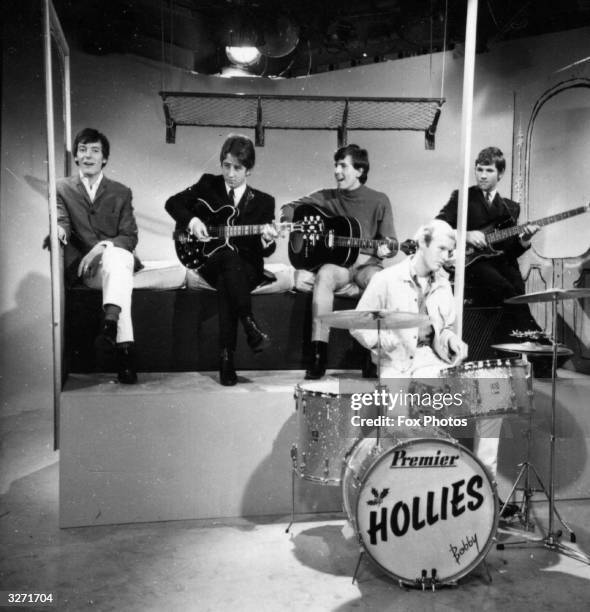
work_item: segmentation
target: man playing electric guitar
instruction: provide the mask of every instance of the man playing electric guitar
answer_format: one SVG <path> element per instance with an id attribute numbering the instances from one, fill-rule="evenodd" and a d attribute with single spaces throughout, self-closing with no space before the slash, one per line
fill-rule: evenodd
<path id="1" fill-rule="evenodd" d="M 233 361 L 236 342 L 238 319 L 242 323 L 250 348 L 257 353 L 270 345 L 270 337 L 260 329 L 252 315 L 250 293 L 263 279 L 263 258 L 271 255 L 275 249 L 276 229 L 271 225 L 274 218 L 275 201 L 273 197 L 247 185 L 247 179 L 255 163 L 255 150 L 251 139 L 241 135 L 230 135 L 223 144 L 220 155 L 221 175 L 204 174 L 197 183 L 168 199 L 165 206 L 167 212 L 175 219 L 177 231 L 186 229 L 199 240 L 205 242 L 211 240 L 206 225 L 221 225 L 229 221 L 233 225 L 264 225 L 260 235 L 247 235 L 234 238 L 217 248 L 204 251 L 205 261 L 199 268 L 200 273 L 210 285 L 217 289 L 219 313 L 220 384 L 228 386 L 238 383 Z"/>
<path id="2" fill-rule="evenodd" d="M 363 239 L 395 239 L 395 234 L 391 204 L 387 195 L 369 188 L 365 185 L 369 169 L 368 152 L 357 145 L 352 144 L 341 148 L 334 155 L 334 173 L 337 185 L 336 189 L 324 189 L 282 206 L 282 220 L 291 221 L 295 210 L 299 205 L 310 204 L 318 207 L 334 215 L 356 218 L 360 225 Z M 381 259 L 395 255 L 387 244 L 382 244 L 376 249 L 362 249 L 357 260 L 349 268 L 330 263 L 323 264 L 317 271 L 314 286 L 312 304 L 312 361 L 306 372 L 306 379 L 319 379 L 325 374 L 330 327 L 317 318 L 333 310 L 334 293 L 348 284 L 354 281 L 363 291 L 374 274 L 383 268 Z"/>
<path id="3" fill-rule="evenodd" d="M 469 187 L 466 238 L 467 249 L 476 249 L 466 270 L 466 295 L 482 306 L 502 306 L 504 310 L 503 321 L 492 342 L 502 342 L 515 341 L 510 335 L 511 330 L 541 330 L 532 315 L 528 305 L 509 306 L 503 303 L 505 299 L 525 293 L 525 286 L 517 260 L 531 245 L 531 238 L 541 229 L 536 224 L 524 225 L 520 234 L 494 245 L 495 252 L 500 251 L 499 255 L 490 249 L 483 230 L 491 226 L 506 228 L 516 226 L 520 210 L 519 204 L 500 195 L 496 188 L 505 171 L 506 162 L 502 151 L 494 146 L 481 150 L 475 161 L 475 176 L 477 185 Z M 436 217 L 449 223 L 453 228 L 457 228 L 458 191 L 454 191 L 448 202 Z"/>

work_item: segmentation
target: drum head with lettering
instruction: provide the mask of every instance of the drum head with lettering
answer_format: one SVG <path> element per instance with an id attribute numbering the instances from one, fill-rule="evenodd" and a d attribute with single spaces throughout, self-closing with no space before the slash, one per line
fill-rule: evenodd
<path id="1" fill-rule="evenodd" d="M 466 449 L 450 441 L 431 439 L 418 439 L 399 444 L 380 456 L 370 465 L 363 479 L 356 509 L 356 526 L 363 546 L 372 559 L 387 573 L 404 583 L 414 585 L 423 578 L 434 578 L 441 582 L 452 582 L 464 576 L 482 561 L 491 545 L 497 526 L 497 505 L 495 487 L 481 463 Z"/>

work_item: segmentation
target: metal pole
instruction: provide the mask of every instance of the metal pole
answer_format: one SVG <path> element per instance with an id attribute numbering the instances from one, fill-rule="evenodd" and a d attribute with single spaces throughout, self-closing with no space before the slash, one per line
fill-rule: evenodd
<path id="1" fill-rule="evenodd" d="M 43 23 L 46 107 L 48 195 L 49 216 L 50 256 L 51 284 L 52 323 L 53 353 L 53 394 L 54 416 L 54 449 L 59 448 L 59 433 L 60 399 L 62 380 L 62 365 L 61 361 L 62 351 L 61 308 L 61 287 L 60 248 L 57 231 L 56 165 L 54 145 L 55 141 L 53 91 L 52 56 L 51 40 L 51 12 L 52 6 L 49 0 L 44 0 L 44 18 Z"/>
<path id="2" fill-rule="evenodd" d="M 468 0 L 466 24 L 462 112 L 462 159 L 463 175 L 461 188 L 459 192 L 457 226 L 458 233 L 454 287 L 457 316 L 457 333 L 461 338 L 463 323 L 463 299 L 465 280 L 465 242 L 467 218 L 468 190 L 472 167 L 471 152 L 474 78 L 476 35 L 478 0 Z"/>

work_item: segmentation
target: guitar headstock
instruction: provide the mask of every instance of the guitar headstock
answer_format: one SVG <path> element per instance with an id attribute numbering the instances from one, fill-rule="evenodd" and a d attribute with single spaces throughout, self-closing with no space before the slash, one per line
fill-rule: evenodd
<path id="1" fill-rule="evenodd" d="M 417 242 L 412 239 L 407 239 L 399 245 L 399 250 L 405 254 L 410 255 L 414 254 L 417 250 Z"/>
<path id="2" fill-rule="evenodd" d="M 307 236 L 318 236 L 322 234 L 326 231 L 324 222 L 319 216 L 315 217 L 312 216 L 287 224 L 292 232 L 299 232 L 304 234 Z"/>

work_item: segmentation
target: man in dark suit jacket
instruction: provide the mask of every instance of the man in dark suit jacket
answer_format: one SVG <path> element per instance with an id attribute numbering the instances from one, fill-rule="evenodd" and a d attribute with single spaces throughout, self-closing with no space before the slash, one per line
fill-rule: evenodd
<path id="1" fill-rule="evenodd" d="M 499 342 L 515 341 L 509 334 L 512 330 L 531 331 L 539 331 L 540 328 L 532 316 L 528 305 L 508 306 L 503 303 L 505 299 L 525 293 L 525 286 L 517 260 L 530 246 L 532 237 L 539 229 L 538 225 L 526 225 L 519 235 L 493 245 L 495 249 L 503 251 L 502 255 L 489 258 L 483 257 L 470 264 L 466 271 L 466 295 L 473 298 L 482 306 L 504 306 L 505 320 L 494 341 Z M 495 147 L 487 147 L 479 153 L 475 162 L 475 173 L 477 185 L 469 187 L 468 201 L 466 243 L 479 250 L 486 247 L 486 238 L 483 229 L 490 225 L 495 226 L 502 222 L 502 227 L 513 227 L 517 225 L 520 212 L 520 204 L 501 196 L 497 190 L 497 185 L 504 173 L 506 164 L 502 151 Z M 436 217 L 449 223 L 453 228 L 457 227 L 458 192 L 454 190 L 448 202 Z"/>
<path id="2" fill-rule="evenodd" d="M 210 285 L 217 289 L 219 314 L 220 380 L 222 385 L 234 385 L 238 382 L 233 360 L 236 343 L 238 319 L 242 323 L 249 345 L 254 352 L 258 352 L 269 346 L 271 338 L 258 327 L 252 315 L 250 292 L 263 280 L 263 258 L 272 254 L 275 249 L 276 230 L 270 225 L 274 218 L 275 201 L 273 197 L 247 185 L 247 179 L 255 163 L 255 150 L 251 139 L 240 135 L 231 135 L 225 141 L 220 152 L 221 175 L 204 174 L 197 183 L 168 199 L 165 205 L 167 211 L 174 219 L 178 230 L 187 230 L 201 242 L 209 239 L 207 225 L 223 225 L 228 217 L 232 225 L 260 225 L 264 227 L 261 235 L 242 236 L 231 239 L 231 247 L 224 246 L 214 251 L 199 269 L 200 273 Z"/>
<path id="3" fill-rule="evenodd" d="M 104 319 L 97 342 L 109 348 L 116 347 L 119 381 L 126 384 L 133 384 L 138 381 L 134 363 L 134 340 L 131 316 L 131 298 L 133 286 L 133 272 L 142 266 L 133 253 L 138 241 L 138 231 L 133 211 L 131 190 L 123 184 L 110 180 L 103 175 L 103 168 L 107 163 L 110 152 L 110 145 L 106 136 L 94 129 L 85 128 L 74 139 L 74 160 L 80 170 L 76 176 L 60 179 L 57 183 L 58 235 L 61 242 L 66 245 L 66 279 L 79 277 L 89 287 L 102 289 Z"/>

